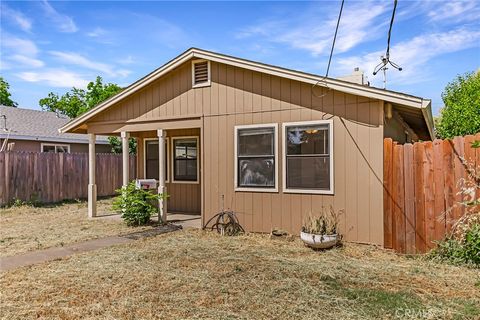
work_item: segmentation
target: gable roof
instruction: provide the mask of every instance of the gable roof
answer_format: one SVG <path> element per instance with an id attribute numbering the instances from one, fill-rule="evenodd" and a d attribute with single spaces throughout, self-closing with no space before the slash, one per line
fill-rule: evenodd
<path id="1" fill-rule="evenodd" d="M 88 143 L 88 136 L 84 134 L 60 133 L 58 129 L 69 122 L 70 118 L 63 116 L 59 116 L 54 112 L 50 112 L 12 107 L 0 106 L 0 117 L 5 116 L 6 120 L 0 118 L 0 138 L 6 138 L 20 140 L 47 141 L 52 142 L 77 143 Z M 100 144 L 108 144 L 108 138 L 99 136 L 96 141 Z"/>
<path id="2" fill-rule="evenodd" d="M 191 48 L 144 77 L 138 80 L 114 96 L 98 105 L 94 108 L 69 122 L 60 129 L 60 132 L 71 132 L 83 124 L 92 117 L 105 110 L 117 102 L 130 95 L 156 80 L 172 70 L 193 58 L 204 59 L 284 78 L 327 87 L 331 89 L 350 94 L 381 100 L 416 110 L 420 112 L 424 120 L 431 138 L 434 138 L 433 127 L 433 119 L 431 109 L 431 100 L 402 93 L 358 84 L 333 78 L 327 78 L 317 75 L 244 59 L 196 48 Z"/>

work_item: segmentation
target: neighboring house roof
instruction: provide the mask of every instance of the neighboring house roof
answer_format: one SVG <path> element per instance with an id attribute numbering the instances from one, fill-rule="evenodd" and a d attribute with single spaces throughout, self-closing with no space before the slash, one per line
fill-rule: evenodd
<path id="1" fill-rule="evenodd" d="M 237 67 L 303 82 L 327 87 L 331 89 L 355 95 L 367 97 L 381 100 L 404 107 L 417 114 L 425 123 L 428 133 L 432 139 L 434 138 L 433 125 L 433 119 L 431 109 L 431 100 L 402 93 L 358 84 L 337 79 L 327 78 L 317 75 L 248 60 L 196 48 L 191 48 L 144 77 L 135 82 L 116 95 L 107 100 L 80 116 L 74 119 L 59 129 L 62 132 L 71 132 L 83 124 L 88 120 L 100 112 L 105 110 L 114 104 L 144 87 L 179 66 L 193 58 L 204 59 Z"/>
<path id="2" fill-rule="evenodd" d="M 12 107 L 0 106 L 0 138 L 6 138 L 20 140 L 45 141 L 52 142 L 75 143 L 88 143 L 88 136 L 84 134 L 59 133 L 59 129 L 71 120 L 68 117 L 56 114 L 55 112 L 50 112 Z M 96 140 L 97 144 L 108 144 L 108 138 L 98 136 Z M 2 117 L 5 116 L 6 120 Z"/>

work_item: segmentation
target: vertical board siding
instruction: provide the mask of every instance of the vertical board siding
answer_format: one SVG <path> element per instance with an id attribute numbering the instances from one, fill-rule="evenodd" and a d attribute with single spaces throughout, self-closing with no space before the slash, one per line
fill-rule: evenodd
<path id="1" fill-rule="evenodd" d="M 240 221 L 247 231 L 269 232 L 273 229 L 282 229 L 297 235 L 306 216 L 318 214 L 323 207 L 333 206 L 335 211 L 343 211 L 339 227 L 346 240 L 367 242 L 383 245 L 383 202 L 382 191 L 383 169 L 382 153 L 383 131 L 383 107 L 379 101 L 355 96 L 320 87 L 312 91 L 311 85 L 304 83 L 218 63 L 211 61 L 211 85 L 203 88 L 191 88 L 191 63 L 187 62 L 118 104 L 99 114 L 91 121 L 97 124 L 104 122 L 150 121 L 162 128 L 161 118 L 182 117 L 201 117 L 203 125 L 201 129 L 204 137 L 202 143 L 202 185 L 198 189 L 198 194 L 201 198 L 204 222 L 218 212 L 223 207 L 237 211 Z M 333 118 L 334 140 L 334 171 L 335 195 L 291 194 L 282 192 L 283 142 L 282 123 L 297 121 L 320 120 Z M 279 193 L 235 192 L 233 179 L 234 173 L 234 125 L 258 124 L 277 123 L 279 127 L 279 163 L 277 176 Z M 180 187 L 173 189 L 170 183 L 167 187 L 170 197 L 169 210 L 175 205 L 174 198 L 177 192 L 188 192 Z M 198 197 L 194 192 L 190 197 Z"/>
<path id="2" fill-rule="evenodd" d="M 392 248 L 400 252 L 410 253 L 425 252 L 433 248 L 436 241 L 443 239 L 447 233 L 451 231 L 453 224 L 465 213 L 465 207 L 460 203 L 466 200 L 461 193 L 462 181 L 474 183 L 473 168 L 480 168 L 479 150 L 471 147 L 472 142 L 480 139 L 480 132 L 474 136 L 457 137 L 452 140 L 444 140 L 436 139 L 432 142 L 417 142 L 413 144 L 396 145 L 390 138 L 384 139 L 384 232 L 385 247 Z M 480 198 L 477 192 L 476 197 Z"/>
<path id="3" fill-rule="evenodd" d="M 22 152 L 0 152 L 0 205 L 6 205 L 16 200 L 49 203 L 73 199 L 83 199 L 87 197 L 88 174 L 88 154 L 48 153 Z M 121 187 L 122 176 L 122 156 L 113 154 L 96 154 L 96 180 L 98 196 L 111 196 L 116 194 L 115 190 Z M 130 180 L 134 179 L 136 175 L 136 161 L 134 156 L 130 156 Z"/>

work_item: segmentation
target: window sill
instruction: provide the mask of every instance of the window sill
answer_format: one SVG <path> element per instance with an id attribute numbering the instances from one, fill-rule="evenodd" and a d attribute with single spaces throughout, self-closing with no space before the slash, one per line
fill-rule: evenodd
<path id="1" fill-rule="evenodd" d="M 303 194 L 307 194 L 326 195 L 334 195 L 334 191 L 332 190 L 320 190 L 302 189 L 285 189 L 284 188 L 283 193 Z"/>
<path id="2" fill-rule="evenodd" d="M 235 190 L 235 192 L 250 192 L 267 193 L 278 193 L 278 188 L 256 188 L 240 187 L 236 187 Z"/>

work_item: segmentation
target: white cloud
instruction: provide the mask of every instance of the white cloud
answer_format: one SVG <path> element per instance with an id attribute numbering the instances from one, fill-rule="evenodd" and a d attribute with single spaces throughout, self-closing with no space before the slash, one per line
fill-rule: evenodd
<path id="1" fill-rule="evenodd" d="M 16 76 L 25 81 L 30 82 L 42 82 L 54 87 L 70 88 L 73 87 L 81 88 L 85 88 L 89 82 L 88 80 L 82 78 L 82 76 L 76 73 L 59 69 L 48 69 L 43 71 L 37 72 L 22 72 L 16 75 Z"/>
<path id="2" fill-rule="evenodd" d="M 26 32 L 30 32 L 31 30 L 32 25 L 32 21 L 29 19 L 22 13 L 9 7 L 4 3 L 3 2 L 0 6 L 1 15 L 4 19 L 8 19 L 17 25 L 21 29 Z"/>
<path id="3" fill-rule="evenodd" d="M 480 30 L 472 29 L 459 28 L 452 31 L 419 35 L 407 41 L 401 42 L 390 48 L 390 59 L 404 68 L 402 72 L 392 71 L 392 67 L 387 73 L 388 83 L 407 84 L 412 84 L 420 82 L 429 76 L 428 62 L 435 57 L 445 54 L 459 51 L 474 47 L 478 47 L 480 42 Z M 348 73 L 355 67 L 359 67 L 364 70 L 376 86 L 384 79 L 380 74 L 373 78 L 371 76 L 376 65 L 380 62 L 380 58 L 384 53 L 384 51 L 376 51 L 360 56 L 354 56 L 346 58 L 337 59 L 336 64 L 336 70 L 342 73 Z"/>
<path id="4" fill-rule="evenodd" d="M 105 29 L 98 27 L 93 30 L 89 32 L 87 32 L 86 36 L 94 38 L 106 36 L 107 32 Z"/>
<path id="5" fill-rule="evenodd" d="M 42 67 L 44 66 L 44 62 L 38 59 L 18 54 L 15 55 L 11 56 L 10 55 L 9 59 L 16 62 L 21 64 L 24 67 L 30 67 L 37 68 Z"/>
<path id="6" fill-rule="evenodd" d="M 282 19 L 274 19 L 241 30 L 237 35 L 238 38 L 254 37 L 263 37 L 268 41 L 286 44 L 294 48 L 307 50 L 314 55 L 326 54 L 329 52 L 338 16 L 338 7 L 333 6 L 328 9 L 330 15 L 326 18 L 322 11 L 317 8 L 310 10 L 305 14 L 299 17 L 295 16 Z M 386 20 L 379 21 L 379 17 L 389 10 L 388 6 L 381 2 L 375 2 L 365 3 L 347 3 L 344 7 L 338 33 L 335 51 L 336 53 L 346 52 L 361 43 L 375 39 L 379 35 L 375 31 L 383 26 L 386 22 Z"/>
<path id="7" fill-rule="evenodd" d="M 466 20 L 480 19 L 480 8 L 477 1 L 446 1 L 436 5 L 428 12 L 428 16 L 431 21 L 442 22 L 449 19 L 461 21 L 465 22 Z"/>
<path id="8" fill-rule="evenodd" d="M 72 33 L 78 31 L 78 29 L 74 21 L 71 17 L 62 14 L 55 10 L 48 2 L 49 1 L 43 0 L 42 5 L 43 9 L 47 17 L 52 21 L 54 25 L 59 31 L 68 33 Z"/>
<path id="9" fill-rule="evenodd" d="M 128 70 L 121 69 L 117 69 L 113 66 L 105 63 L 95 62 L 79 54 L 71 52 L 50 51 L 51 56 L 52 55 L 62 62 L 83 67 L 92 70 L 101 72 L 109 76 L 114 77 L 125 77 L 132 73 Z"/>
<path id="10" fill-rule="evenodd" d="M 2 46 L 10 49 L 16 53 L 30 57 L 36 56 L 38 52 L 38 49 L 36 45 L 33 41 L 16 37 L 6 34 L 2 34 Z"/>

